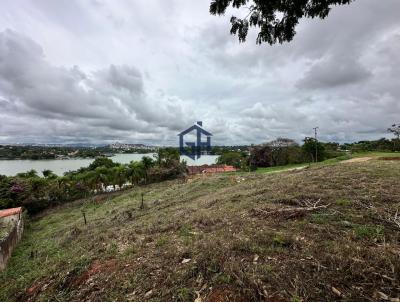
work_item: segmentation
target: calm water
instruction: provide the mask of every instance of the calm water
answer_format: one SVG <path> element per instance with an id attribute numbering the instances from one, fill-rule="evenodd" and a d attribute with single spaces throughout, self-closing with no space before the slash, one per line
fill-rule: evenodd
<path id="1" fill-rule="evenodd" d="M 40 174 L 41 171 L 48 169 L 59 175 L 63 175 L 63 173 L 76 170 L 82 167 L 87 167 L 95 159 L 71 159 L 69 160 L 0 160 L 0 175 L 14 176 L 18 173 L 25 172 L 34 169 Z M 117 154 L 110 158 L 116 162 L 125 164 L 134 161 L 139 161 L 144 156 L 154 157 L 154 154 Z M 219 156 L 205 155 L 195 161 L 183 155 L 180 159 L 186 161 L 188 165 L 193 165 L 214 164 Z"/>

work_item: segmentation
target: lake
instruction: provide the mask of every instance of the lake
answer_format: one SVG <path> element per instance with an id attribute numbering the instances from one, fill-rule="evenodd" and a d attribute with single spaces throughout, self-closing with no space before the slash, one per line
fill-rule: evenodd
<path id="1" fill-rule="evenodd" d="M 88 167 L 95 159 L 69 159 L 67 160 L 0 160 L 0 175 L 14 176 L 18 173 L 25 172 L 34 169 L 40 174 L 43 170 L 47 169 L 52 171 L 58 175 L 63 175 L 65 172 L 77 170 L 82 167 Z M 134 161 L 140 161 L 143 156 L 154 157 L 154 154 L 117 154 L 109 158 L 116 162 L 124 164 Z M 195 165 L 212 164 L 216 163 L 218 156 L 210 155 L 204 155 L 199 158 L 201 159 L 193 160 L 186 156 L 181 156 L 181 160 L 185 160 L 188 165 Z"/>

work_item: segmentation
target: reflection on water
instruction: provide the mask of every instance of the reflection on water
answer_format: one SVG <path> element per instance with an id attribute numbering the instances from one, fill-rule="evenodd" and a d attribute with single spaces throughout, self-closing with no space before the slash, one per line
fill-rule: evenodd
<path id="1" fill-rule="evenodd" d="M 87 167 L 95 159 L 71 159 L 69 160 L 0 160 L 0 175 L 14 176 L 18 173 L 25 172 L 32 169 L 36 170 L 39 174 L 43 170 L 47 169 L 52 171 L 58 175 L 63 175 L 63 173 L 76 170 L 82 167 Z M 110 158 L 116 162 L 125 164 L 131 161 L 139 161 L 144 156 L 154 157 L 154 154 L 117 154 Z M 203 155 L 198 160 L 193 160 L 186 156 L 182 156 L 181 159 L 186 161 L 188 165 L 193 165 L 214 164 L 219 156 Z"/>

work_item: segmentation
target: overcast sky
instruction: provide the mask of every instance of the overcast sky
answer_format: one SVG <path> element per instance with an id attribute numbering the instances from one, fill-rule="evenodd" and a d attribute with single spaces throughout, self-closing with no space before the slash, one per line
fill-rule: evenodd
<path id="1" fill-rule="evenodd" d="M 123 142 L 173 145 L 178 143 L 176 134 L 201 119 L 205 128 L 214 134 L 214 144 L 236 144 L 261 143 L 279 137 L 289 137 L 299 141 L 306 136 L 312 136 L 312 127 L 319 126 L 321 138 L 326 141 L 348 141 L 389 137 L 386 128 L 400 119 L 400 0 L 356 0 L 352 5 L 334 8 L 326 20 L 304 20 L 297 28 L 298 33 L 292 43 L 274 46 L 255 44 L 256 31 L 252 30 L 246 43 L 239 44 L 236 37 L 229 34 L 231 14 L 241 16 L 243 12 L 230 11 L 223 18 L 209 15 L 209 0 L 71 0 L 65 1 L 43 0 L 0 1 L 0 143 L 36 142 L 67 143 L 78 142 L 105 143 L 117 141 Z"/>

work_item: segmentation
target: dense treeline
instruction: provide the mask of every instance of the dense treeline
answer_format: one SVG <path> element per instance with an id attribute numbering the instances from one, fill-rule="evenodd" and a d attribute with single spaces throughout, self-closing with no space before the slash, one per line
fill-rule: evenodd
<path id="1" fill-rule="evenodd" d="M 400 151 L 400 139 L 396 138 L 395 139 L 391 139 L 381 138 L 381 139 L 373 141 L 361 141 L 349 144 L 345 144 L 341 145 L 341 148 L 347 150 L 354 152 L 376 151 L 385 152 L 395 152 Z"/>
<path id="2" fill-rule="evenodd" d="M 345 152 L 341 151 L 339 144 L 333 143 L 325 143 L 319 142 L 312 138 L 306 138 L 302 146 L 298 144 L 293 140 L 285 138 L 279 138 L 275 140 L 261 145 L 250 147 L 247 152 L 240 151 L 240 152 L 231 151 L 225 152 L 218 158 L 218 163 L 232 165 L 243 170 L 252 169 L 259 167 L 264 167 L 281 166 L 290 164 L 294 164 L 317 161 L 321 161 L 326 159 L 340 156 L 345 154 Z"/>
<path id="3" fill-rule="evenodd" d="M 66 147 L 34 146 L 22 146 L 0 145 L 0 159 L 27 159 L 31 160 L 50 159 L 55 159 L 61 157 L 68 157 L 93 158 L 101 156 L 111 151 L 105 148 L 73 147 Z"/>
<path id="4" fill-rule="evenodd" d="M 117 150 L 113 149 L 108 146 L 96 147 L 81 147 L 59 146 L 26 146 L 4 145 L 0 145 L 0 159 L 5 159 L 9 160 L 16 159 L 26 159 L 33 160 L 65 158 L 95 158 L 101 156 L 110 155 L 116 153 L 152 153 L 153 150 L 142 148 L 138 148 L 130 150 Z"/>
<path id="5" fill-rule="evenodd" d="M 294 140 L 283 138 L 278 139 L 261 145 L 250 147 L 247 152 L 243 151 L 223 151 L 218 160 L 218 164 L 225 164 L 232 165 L 243 170 L 254 169 L 258 167 L 269 167 L 312 162 L 317 161 L 322 161 L 327 159 L 341 157 L 345 158 L 350 153 L 372 151 L 389 152 L 400 151 L 400 140 L 396 138 L 391 140 L 383 138 L 375 141 L 362 141 L 349 144 L 327 143 L 319 142 L 312 138 L 305 138 L 302 145 L 297 144 Z"/>
<path id="6" fill-rule="evenodd" d="M 134 161 L 128 164 L 120 164 L 113 162 L 110 158 L 102 157 L 96 158 L 92 164 L 88 167 L 82 168 L 76 171 L 65 173 L 65 175 L 60 177 L 48 170 L 42 171 L 43 177 L 39 176 L 35 169 L 24 173 L 20 173 L 13 177 L 9 177 L 0 175 L 0 209 L 19 206 L 24 206 L 31 214 L 51 206 L 105 192 L 120 190 L 129 187 L 176 178 L 183 176 L 185 172 L 185 163 L 180 162 L 178 150 L 166 148 L 167 149 L 160 149 L 155 160 L 149 157 L 143 157 L 141 161 L 137 162 Z"/>

